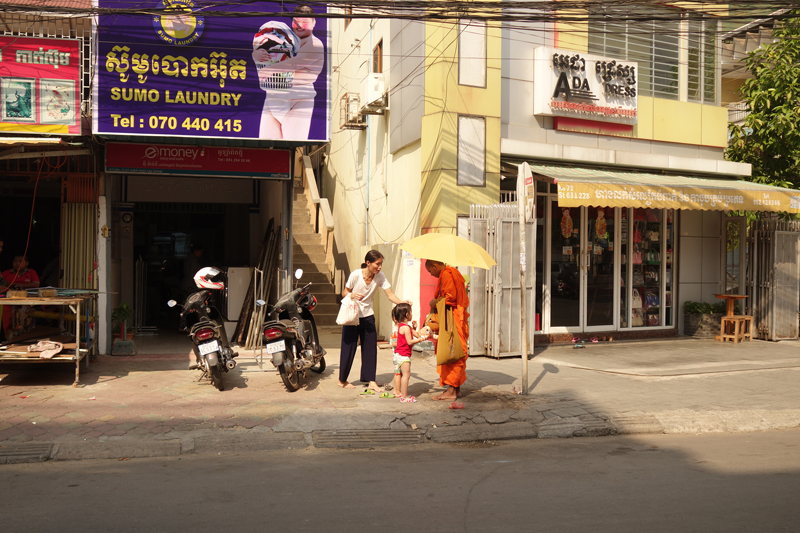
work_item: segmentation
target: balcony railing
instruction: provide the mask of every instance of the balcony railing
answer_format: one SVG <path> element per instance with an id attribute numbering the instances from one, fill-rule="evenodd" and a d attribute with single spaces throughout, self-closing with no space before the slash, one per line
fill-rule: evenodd
<path id="1" fill-rule="evenodd" d="M 750 112 L 748 104 L 744 100 L 739 102 L 735 102 L 727 105 L 728 113 L 728 123 L 741 124 Z"/>

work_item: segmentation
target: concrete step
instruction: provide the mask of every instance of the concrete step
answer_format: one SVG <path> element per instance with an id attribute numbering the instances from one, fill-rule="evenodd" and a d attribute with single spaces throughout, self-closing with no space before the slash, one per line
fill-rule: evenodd
<path id="1" fill-rule="evenodd" d="M 293 263 L 316 265 L 318 271 L 322 272 L 327 271 L 326 254 L 322 251 L 325 249 L 320 246 L 321 250 L 317 253 L 307 253 L 302 251 L 302 247 L 300 250 L 293 253 Z"/>
<path id="2" fill-rule="evenodd" d="M 304 254 L 310 258 L 313 255 L 325 255 L 325 246 L 321 243 L 304 243 L 292 242 L 292 249 L 293 257 L 302 257 Z M 314 258 L 315 263 L 320 258 Z M 326 260 L 323 256 L 322 261 Z"/>
<path id="3" fill-rule="evenodd" d="M 315 273 L 322 273 L 328 275 L 330 272 L 327 263 L 321 262 L 316 263 L 308 261 L 301 260 L 294 256 L 293 261 L 293 268 L 302 268 L 304 272 Z"/>
<path id="4" fill-rule="evenodd" d="M 315 312 L 314 315 L 315 321 L 318 326 L 337 326 L 336 321 L 338 314 L 338 309 L 336 314 L 328 315 L 319 315 Z"/>
<path id="5" fill-rule="evenodd" d="M 314 233 L 305 234 L 301 233 L 299 234 L 294 234 L 294 244 L 298 244 L 302 245 L 311 244 L 322 245 L 322 236 L 318 234 Z"/>
<path id="6" fill-rule="evenodd" d="M 327 273 L 319 272 L 308 271 L 304 269 L 303 275 L 301 279 L 301 283 L 313 283 L 315 286 L 323 284 L 330 284 L 330 278 Z M 297 268 L 303 268 L 296 265 L 293 265 Z"/>
<path id="7" fill-rule="evenodd" d="M 316 233 L 314 228 L 306 218 L 304 221 L 298 224 L 293 219 L 293 234 L 297 235 L 300 234 L 314 234 Z"/>
<path id="8" fill-rule="evenodd" d="M 338 313 L 339 301 L 340 296 L 332 292 L 332 286 L 331 288 L 331 292 L 320 292 L 316 290 L 316 286 L 312 286 L 312 294 L 317 298 L 318 304 L 328 304 L 335 305 Z"/>
<path id="9" fill-rule="evenodd" d="M 295 182 L 293 209 L 293 242 L 292 251 L 294 268 L 303 268 L 304 274 L 300 281 L 307 283 L 312 282 L 311 292 L 316 297 L 318 304 L 314 312 L 314 316 L 318 325 L 329 327 L 338 327 L 335 322 L 338 315 L 340 295 L 336 293 L 334 288 L 330 281 L 329 267 L 326 262 L 326 255 L 322 236 L 316 233 L 311 220 L 311 214 L 304 188 Z"/>
<path id="10" fill-rule="evenodd" d="M 317 315 L 331 315 L 338 316 L 340 305 L 336 303 L 324 303 L 320 302 L 318 297 L 318 304 L 314 312 L 315 319 Z"/>
<path id="11" fill-rule="evenodd" d="M 301 268 L 304 272 L 313 273 L 321 273 L 329 275 L 329 269 L 327 263 L 322 262 L 316 263 L 308 261 L 303 261 L 298 259 L 298 257 L 293 257 L 293 268 Z"/>
<path id="12" fill-rule="evenodd" d="M 294 242 L 292 248 L 293 257 L 298 256 L 302 254 L 309 256 L 322 254 L 323 256 L 325 253 L 325 248 L 321 243 L 317 242 L 300 243 Z M 324 257 L 322 260 L 324 261 Z"/>

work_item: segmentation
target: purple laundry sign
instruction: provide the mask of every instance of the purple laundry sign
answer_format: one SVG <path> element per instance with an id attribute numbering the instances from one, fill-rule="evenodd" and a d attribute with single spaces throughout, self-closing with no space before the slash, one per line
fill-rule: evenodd
<path id="1" fill-rule="evenodd" d="M 126 10 L 152 9 L 154 14 L 116 14 L 99 16 L 95 32 L 98 53 L 95 68 L 93 122 L 93 133 L 100 134 L 303 141 L 328 141 L 330 137 L 330 110 L 329 35 L 327 19 L 314 17 L 314 13 L 325 13 L 326 7 L 296 8 L 295 4 L 256 2 L 238 6 L 192 0 L 150 0 L 144 3 L 116 0 L 94 0 L 95 7 Z M 209 11 L 228 11 L 232 16 L 205 15 Z M 244 12 L 270 13 L 257 16 L 235 16 Z"/>

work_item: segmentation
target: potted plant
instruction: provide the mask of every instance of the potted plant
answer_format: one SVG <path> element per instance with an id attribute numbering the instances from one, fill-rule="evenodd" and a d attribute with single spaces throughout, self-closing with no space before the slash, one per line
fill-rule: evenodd
<path id="1" fill-rule="evenodd" d="M 721 319 L 725 312 L 725 302 L 720 302 L 712 304 L 702 302 L 686 301 L 684 304 L 684 334 L 688 336 L 705 337 L 712 337 L 719 334 L 720 329 Z"/>
<path id="2" fill-rule="evenodd" d="M 132 333 L 127 336 L 125 335 L 127 328 L 127 322 L 133 318 L 134 312 L 130 305 L 122 301 L 118 306 L 114 308 L 111 315 L 112 325 L 112 330 L 118 330 L 119 334 L 118 335 L 120 339 L 125 340 L 128 338 L 132 337 Z"/>

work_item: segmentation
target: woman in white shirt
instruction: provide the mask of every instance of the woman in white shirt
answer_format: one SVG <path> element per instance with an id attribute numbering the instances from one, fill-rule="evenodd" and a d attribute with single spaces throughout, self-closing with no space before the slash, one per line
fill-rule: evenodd
<path id="1" fill-rule="evenodd" d="M 395 304 L 404 302 L 391 291 L 389 282 L 381 271 L 384 259 L 383 255 L 378 250 L 369 250 L 361 267 L 350 274 L 342 294 L 343 298 L 350 297 L 359 303 L 359 326 L 343 326 L 339 376 L 339 386 L 345 388 L 356 388 L 347 380 L 353 364 L 359 339 L 361 343 L 361 382 L 369 382 L 368 389 L 378 393 L 383 392 L 376 381 L 377 351 L 377 335 L 372 300 L 378 288 L 383 289 L 389 300 Z"/>

